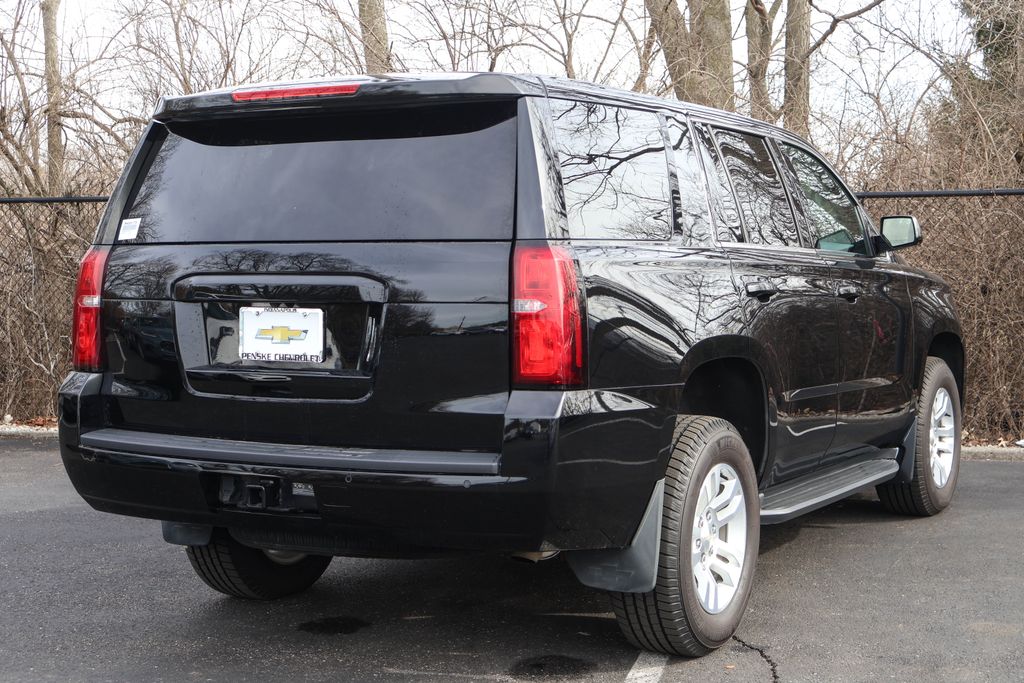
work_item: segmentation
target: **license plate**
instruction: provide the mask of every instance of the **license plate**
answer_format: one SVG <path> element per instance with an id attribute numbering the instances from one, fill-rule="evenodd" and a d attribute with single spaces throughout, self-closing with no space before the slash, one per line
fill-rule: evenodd
<path id="1" fill-rule="evenodd" d="M 312 484 L 307 483 L 293 482 L 292 485 L 292 494 L 296 496 L 315 496 L 315 492 Z"/>
<path id="2" fill-rule="evenodd" d="M 256 307 L 241 307 L 239 314 L 239 358 L 244 361 L 303 363 L 322 363 L 324 346 L 323 310 L 314 308 Z"/>

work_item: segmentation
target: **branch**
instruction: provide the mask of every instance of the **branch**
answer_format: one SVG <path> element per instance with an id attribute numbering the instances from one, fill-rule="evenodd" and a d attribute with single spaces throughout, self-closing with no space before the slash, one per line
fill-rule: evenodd
<path id="1" fill-rule="evenodd" d="M 841 23 L 855 18 L 867 12 L 881 4 L 885 0 L 873 0 L 863 7 L 849 13 L 842 15 L 835 15 L 824 11 L 817 7 L 812 0 L 808 0 L 808 4 L 815 10 L 833 17 L 829 26 L 823 33 L 810 47 L 804 54 L 804 59 L 808 58 L 821 47 Z"/>

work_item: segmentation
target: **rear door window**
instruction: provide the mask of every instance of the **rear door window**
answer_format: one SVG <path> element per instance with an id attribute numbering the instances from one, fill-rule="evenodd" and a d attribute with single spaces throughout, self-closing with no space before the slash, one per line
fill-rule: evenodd
<path id="1" fill-rule="evenodd" d="M 706 126 L 696 122 L 694 126 L 697 145 L 703 157 L 710 189 L 710 197 L 713 214 L 715 218 L 717 239 L 723 243 L 739 242 L 743 241 L 742 224 L 738 207 L 726 170 L 710 132 Z"/>
<path id="2" fill-rule="evenodd" d="M 670 192 L 667 160 L 659 117 L 654 113 L 592 103 L 552 99 L 550 103 L 555 131 L 555 145 L 559 155 L 570 237 L 574 238 L 650 240 L 668 239 L 671 234 Z"/>
<path id="3" fill-rule="evenodd" d="M 165 136 L 152 155 L 124 218 L 138 219 L 137 243 L 449 240 L 505 240 L 513 238 L 516 149 L 515 103 L 503 102 L 340 113 L 319 116 L 234 119 L 171 124 L 157 131 Z"/>
<path id="4" fill-rule="evenodd" d="M 718 129 L 716 136 L 723 159 L 736 193 L 743 216 L 748 241 L 753 244 L 788 246 L 800 246 L 797 230 L 786 191 L 764 139 L 754 135 Z"/>

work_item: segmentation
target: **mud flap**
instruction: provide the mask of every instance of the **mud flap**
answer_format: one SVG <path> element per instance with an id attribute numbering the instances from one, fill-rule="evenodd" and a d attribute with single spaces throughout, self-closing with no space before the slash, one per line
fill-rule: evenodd
<path id="1" fill-rule="evenodd" d="M 897 482 L 908 483 L 912 481 L 914 477 L 916 450 L 916 442 L 917 420 L 915 417 L 900 447 L 900 468 L 894 480 Z"/>
<path id="2" fill-rule="evenodd" d="M 656 483 L 641 523 L 630 545 L 622 549 L 584 550 L 566 553 L 567 560 L 580 582 L 589 587 L 614 592 L 644 593 L 653 590 L 656 582 L 661 535 L 664 491 L 664 478 Z"/>

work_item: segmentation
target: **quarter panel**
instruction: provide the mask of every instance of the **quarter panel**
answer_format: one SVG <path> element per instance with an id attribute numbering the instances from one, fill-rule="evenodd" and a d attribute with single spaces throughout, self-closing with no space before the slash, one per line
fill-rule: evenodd
<path id="1" fill-rule="evenodd" d="M 743 325 L 727 256 L 714 248 L 681 248 L 669 243 L 621 244 L 574 242 L 586 292 L 587 302 L 590 387 L 597 389 L 681 384 L 683 380 L 683 362 L 689 351 L 702 340 L 736 332 Z"/>

